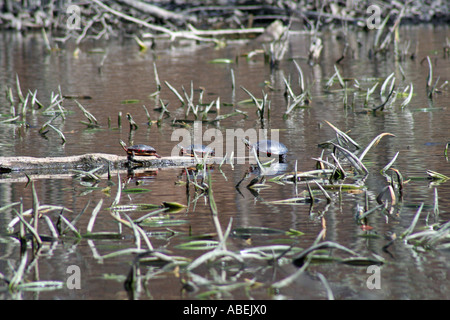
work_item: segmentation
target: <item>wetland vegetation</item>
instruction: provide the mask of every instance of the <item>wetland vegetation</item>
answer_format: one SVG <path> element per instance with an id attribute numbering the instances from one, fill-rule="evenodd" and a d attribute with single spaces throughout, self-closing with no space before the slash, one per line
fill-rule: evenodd
<path id="1" fill-rule="evenodd" d="M 179 1 L 90 1 L 77 4 L 52 1 L 41 7 L 30 1 L 1 1 L 3 28 L 0 40 L 2 70 L 0 106 L 0 292 L 4 299 L 448 299 L 450 229 L 449 110 L 450 43 L 448 37 L 448 5 L 442 1 L 417 2 L 379 1 L 370 11 L 368 1 L 274 1 L 254 2 Z M 255 147 L 247 152 L 244 166 L 235 152 L 173 157 L 170 152 L 180 143 L 172 139 L 175 129 L 193 130 L 199 122 L 204 130 L 275 130 L 287 150 L 285 163 L 275 158 L 258 157 Z M 142 144 L 154 146 L 161 158 L 127 156 L 119 141 L 127 145 Z M 371 270 L 381 277 L 381 284 L 373 279 Z"/>

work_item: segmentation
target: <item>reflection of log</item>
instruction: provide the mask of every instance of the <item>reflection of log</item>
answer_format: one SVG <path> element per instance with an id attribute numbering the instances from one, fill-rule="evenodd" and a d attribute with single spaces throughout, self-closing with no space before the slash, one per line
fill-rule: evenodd
<path id="1" fill-rule="evenodd" d="M 37 172 L 23 171 L 19 171 L 1 174 L 0 175 L 0 183 L 27 183 L 32 180 L 36 181 L 39 180 L 56 180 L 73 179 L 73 178 L 81 180 L 90 181 L 94 184 L 97 182 L 87 176 L 83 176 L 71 170 L 66 170 L 63 172 L 53 172 L 46 173 L 41 171 Z M 103 169 L 101 173 L 100 170 L 95 172 L 95 176 L 102 180 L 105 180 L 117 177 L 118 173 L 122 177 L 127 177 L 143 179 L 139 177 L 141 174 L 145 174 L 150 171 L 153 172 L 153 176 L 157 175 L 159 171 L 172 168 L 178 168 L 178 170 L 183 170 L 179 167 L 169 167 L 164 169 L 156 168 L 139 168 L 130 170 L 128 169 L 124 169 L 112 170 L 108 172 Z"/>
<path id="2" fill-rule="evenodd" d="M 44 158 L 26 157 L 0 157 L 0 173 L 20 172 L 31 173 L 66 173 L 72 169 L 88 171 L 96 168 L 103 167 L 103 171 L 121 169 L 132 167 L 159 168 L 191 165 L 195 162 L 194 158 L 188 157 L 166 157 L 160 158 L 145 156 L 135 156 L 135 162 L 128 161 L 127 157 L 108 154 L 94 153 L 96 154 L 87 154 L 75 156 L 61 157 L 48 157 Z M 209 161 L 218 159 L 212 159 Z"/>

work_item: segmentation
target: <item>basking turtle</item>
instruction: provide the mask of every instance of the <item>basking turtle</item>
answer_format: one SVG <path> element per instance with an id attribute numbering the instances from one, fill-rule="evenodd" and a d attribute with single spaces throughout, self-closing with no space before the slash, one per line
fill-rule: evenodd
<path id="1" fill-rule="evenodd" d="M 120 143 L 122 147 L 129 156 L 154 156 L 158 158 L 161 158 L 161 156 L 157 154 L 156 150 L 152 147 L 148 145 L 141 144 L 135 145 L 128 147 L 126 145 L 122 140 L 119 140 Z"/>
<path id="2" fill-rule="evenodd" d="M 215 155 L 215 151 L 211 148 L 203 145 L 198 144 L 194 144 L 187 147 L 186 148 L 180 145 L 177 146 L 181 149 L 180 152 L 180 156 L 184 155 L 188 155 L 192 157 L 194 157 L 194 153 L 203 157 L 209 153 L 212 157 L 213 156 Z"/>
<path id="3" fill-rule="evenodd" d="M 247 147 L 251 150 L 255 148 L 257 155 L 264 154 L 268 157 L 274 156 L 278 156 L 280 162 L 286 162 L 286 155 L 288 151 L 286 146 L 280 142 L 273 140 L 261 140 L 257 142 L 252 144 L 247 140 L 243 138 L 243 141 Z"/>

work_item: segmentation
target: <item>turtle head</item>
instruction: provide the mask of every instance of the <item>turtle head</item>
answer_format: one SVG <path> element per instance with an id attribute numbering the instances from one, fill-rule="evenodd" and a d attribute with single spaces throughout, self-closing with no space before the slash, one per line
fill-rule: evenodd
<path id="1" fill-rule="evenodd" d="M 179 155 L 182 156 L 184 154 L 185 148 L 179 144 L 177 144 L 177 147 L 180 148 Z"/>
<path id="2" fill-rule="evenodd" d="M 126 152 L 128 148 L 127 147 L 125 143 L 121 140 L 119 140 L 119 142 L 122 147 Z"/>
<path id="3" fill-rule="evenodd" d="M 242 138 L 242 140 L 245 145 L 249 150 L 251 147 L 249 140 L 248 140 L 244 138 Z"/>

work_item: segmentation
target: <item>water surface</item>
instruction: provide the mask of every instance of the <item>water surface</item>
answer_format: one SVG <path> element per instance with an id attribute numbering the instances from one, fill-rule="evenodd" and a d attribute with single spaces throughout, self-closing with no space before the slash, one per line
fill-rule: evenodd
<path id="1" fill-rule="evenodd" d="M 192 82 L 197 97 L 199 88 L 204 88 L 203 102 L 211 102 L 219 96 L 223 104 L 220 113 L 230 113 L 236 108 L 247 113 L 247 117 L 238 115 L 216 123 L 203 124 L 202 129 L 279 129 L 280 139 L 289 149 L 286 171 L 293 171 L 296 159 L 300 171 L 313 170 L 322 150 L 318 144 L 334 137 L 334 132 L 323 120 L 329 121 L 365 147 L 378 134 L 388 132 L 396 136 L 384 137 L 363 161 L 371 174 L 365 179 L 366 193 L 332 193 L 332 204 L 273 205 L 266 202 L 297 196 L 294 184 L 270 184 L 256 192 L 246 187 L 252 177 L 235 187 L 249 169 L 248 165 L 225 165 L 212 171 L 213 189 L 222 228 L 226 229 L 231 219 L 233 228 L 263 227 L 286 231 L 291 229 L 303 232 L 303 236 L 295 237 L 278 234 L 231 235 L 228 242 L 228 249 L 237 250 L 254 246 L 285 243 L 307 249 L 326 226 L 324 240 L 334 241 L 365 256 L 379 255 L 388 261 L 381 268 L 381 289 L 368 290 L 367 285 L 367 266 L 352 266 L 335 263 L 317 263 L 288 287 L 272 294 L 264 286 L 247 291 L 239 289 L 211 296 L 218 299 L 326 299 L 327 295 L 318 273 L 324 274 L 336 299 L 449 299 L 448 250 L 422 250 L 397 240 L 386 252 L 383 248 L 392 234 L 400 234 L 408 228 L 420 204 L 425 204 L 417 229 L 436 222 L 443 223 L 450 219 L 449 182 L 433 185 L 426 179 L 426 170 L 434 170 L 450 177 L 450 168 L 443 150 L 450 137 L 448 126 L 450 122 L 448 86 L 429 100 L 426 95 L 427 55 L 434 64 L 434 78 L 440 77 L 439 86 L 449 79 L 450 65 L 442 50 L 448 30 L 446 26 L 401 27 L 400 38 L 403 44 L 410 40 L 409 54 L 403 61 L 397 61 L 389 54 L 368 58 L 373 33 L 349 32 L 350 52 L 339 64 L 340 71 L 352 87 L 355 79 L 365 88 L 382 81 L 393 72 L 399 89 L 413 83 L 415 94 L 410 104 L 402 109 L 400 105 L 404 98 L 399 96 L 393 107 L 376 114 L 367 112 L 359 95 L 350 106 L 344 107 L 344 93 L 336 84 L 328 90 L 324 88 L 345 45 L 340 31 L 323 33 L 324 47 L 321 62 L 310 66 L 305 59 L 310 40 L 308 35 L 299 34 L 291 36 L 288 57 L 272 70 L 260 55 L 248 61 L 243 55 L 254 47 L 234 42 L 221 49 L 201 44 L 159 45 L 153 50 L 141 53 L 133 40 L 86 43 L 76 55 L 70 43 L 59 51 L 47 53 L 39 34 L 23 36 L 5 32 L 0 35 L 1 86 L 14 88 L 17 73 L 23 93 L 37 90 L 39 100 L 45 105 L 50 104 L 51 92 L 92 97 L 78 101 L 98 119 L 100 129 L 91 129 L 81 122 L 87 120 L 71 99 L 62 104 L 71 111 L 64 120 L 58 118 L 55 123 L 68 140 L 64 145 L 56 133 L 51 131 L 44 137 L 38 133 L 40 126 L 50 119 L 38 110 L 27 115 L 28 128 L 12 124 L 0 124 L 0 156 L 65 156 L 96 152 L 123 154 L 118 139 L 153 145 L 161 155 L 169 155 L 178 141 L 171 141 L 173 118 L 184 119 L 185 108 L 163 82 L 167 81 L 181 93 L 183 86 L 189 93 Z M 129 255 L 108 259 L 98 258 L 108 253 L 135 246 L 131 230 L 124 230 L 122 239 L 68 239 L 46 245 L 29 275 L 30 279 L 67 281 L 67 266 L 78 265 L 81 271 L 81 288 L 38 292 L 2 293 L 2 299 L 129 299 L 123 284 L 135 256 Z M 170 254 L 195 259 L 205 251 L 183 250 L 176 246 L 194 238 L 218 239 L 206 196 L 196 198 L 192 188 L 187 194 L 185 185 L 177 183 L 186 179 L 182 168 L 160 169 L 137 186 L 149 189 L 147 193 L 122 195 L 121 204 L 175 202 L 189 205 L 187 209 L 169 215 L 171 219 L 185 222 L 167 227 L 147 227 L 153 246 Z M 94 227 L 95 232 L 118 230 L 107 209 L 113 203 L 117 188 L 117 177 L 101 180 L 95 189 L 91 189 L 69 175 L 36 179 L 35 186 L 41 204 L 61 205 L 73 211 L 64 215 L 72 219 L 88 204 L 86 212 L 76 225 L 85 231 L 92 211 L 102 198 L 103 205 Z M 376 197 L 386 185 L 386 180 L 379 172 L 398 153 L 395 166 L 407 181 L 402 200 L 391 215 L 370 215 L 371 237 L 354 220 L 357 207 L 366 205 L 366 194 L 371 207 L 376 206 Z M 191 290 L 185 285 L 192 275 L 150 265 L 141 269 L 151 275 L 139 299 L 197 299 L 210 288 L 206 286 Z M 232 268 L 216 275 L 218 269 L 202 266 L 193 273 L 217 282 L 252 279 L 267 285 L 290 275 L 297 269 L 290 263 L 275 267 L 256 260 L 239 272 Z M 11 278 L 10 264 L 18 268 L 21 246 L 6 235 L 7 224 L 15 217 L 14 211 L 4 211 L 0 217 L 0 272 Z M 300 64 L 313 99 L 307 107 L 295 109 L 288 117 L 283 117 L 286 107 L 284 77 L 291 79 L 294 88 L 298 90 L 298 75 L 292 59 Z M 0 180 L 0 207 L 23 199 L 24 209 L 32 208 L 31 187 L 24 176 L 13 179 L 4 174 Z M 160 96 L 172 114 L 160 126 L 148 124 L 143 105 L 147 107 L 153 120 L 157 120 L 159 101 L 150 95 L 156 91 L 153 67 L 155 62 L 162 85 Z M 260 98 L 265 91 L 271 103 L 270 117 L 261 122 L 254 106 L 238 104 L 248 97 L 241 85 Z M 131 133 L 125 118 L 120 129 L 117 123 L 118 113 L 130 113 L 140 127 Z M 10 114 L 9 103 L 3 95 L 0 99 L 0 114 Z M 213 64 L 207 62 L 219 58 L 232 59 L 233 64 Z M 435 189 L 439 200 L 439 216 L 433 213 Z M 231 87 L 231 69 L 235 73 L 236 89 Z M 376 94 L 369 105 L 377 105 L 381 101 Z M 132 219 L 138 218 L 143 212 L 128 212 Z M 55 222 L 59 213 L 55 212 L 48 216 Z M 122 103 L 127 100 L 139 100 L 139 103 Z M 306 186 L 300 185 L 296 191 L 302 192 Z M 41 225 L 42 232 L 47 233 L 46 224 Z"/>

